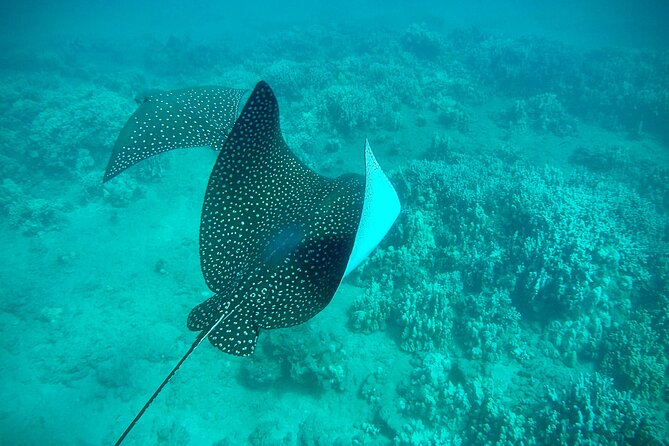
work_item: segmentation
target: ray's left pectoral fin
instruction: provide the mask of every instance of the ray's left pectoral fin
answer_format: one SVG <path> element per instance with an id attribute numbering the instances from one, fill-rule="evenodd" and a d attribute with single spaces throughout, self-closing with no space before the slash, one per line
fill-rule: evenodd
<path id="1" fill-rule="evenodd" d="M 209 146 L 217 149 L 221 148 L 239 113 L 241 103 L 248 90 L 217 87 L 199 87 L 169 91 L 154 91 L 141 95 L 137 100 L 140 105 L 123 127 L 116 141 L 102 181 L 107 181 L 133 165 L 156 154 L 179 148 L 185 148 Z"/>
<path id="2" fill-rule="evenodd" d="M 364 260 L 384 238 L 400 213 L 401 207 L 397 193 L 389 180 L 381 168 L 372 151 L 369 143 L 366 139 L 365 144 L 365 188 L 363 208 L 353 247 L 344 275 L 345 277 Z"/>

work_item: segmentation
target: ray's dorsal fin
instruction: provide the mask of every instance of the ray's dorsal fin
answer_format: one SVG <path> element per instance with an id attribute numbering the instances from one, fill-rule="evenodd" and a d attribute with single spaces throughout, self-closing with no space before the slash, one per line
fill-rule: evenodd
<path id="1" fill-rule="evenodd" d="M 239 105 L 248 90 L 233 89 L 218 87 L 199 87 L 170 91 L 149 91 L 137 96 L 136 100 L 140 105 L 123 127 L 117 139 L 103 178 L 104 183 L 136 163 L 157 154 L 174 149 L 207 146 L 220 149 L 234 123 L 239 111 Z"/>

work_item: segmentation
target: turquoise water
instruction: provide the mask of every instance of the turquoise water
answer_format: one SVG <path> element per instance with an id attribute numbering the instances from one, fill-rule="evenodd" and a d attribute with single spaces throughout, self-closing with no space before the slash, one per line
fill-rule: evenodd
<path id="1" fill-rule="evenodd" d="M 188 311 L 211 295 L 200 272 L 198 237 L 202 200 L 217 152 L 204 148 L 172 151 L 142 162 L 103 185 L 102 177 L 117 135 L 137 106 L 134 98 L 146 91 L 208 85 L 250 89 L 260 80 L 268 81 L 279 99 L 283 137 L 308 166 L 327 176 L 362 171 L 365 137 L 399 193 L 404 208 L 394 227 L 366 262 L 345 279 L 329 307 L 298 327 L 261 331 L 256 353 L 247 359 L 224 354 L 207 343 L 200 346 L 161 393 L 124 442 L 129 445 L 422 445 L 665 444 L 669 431 L 669 51 L 660 2 L 595 2 L 536 6 L 529 2 L 474 2 L 465 7 L 433 2 L 287 3 L 227 5 L 201 1 L 192 3 L 25 3 L 0 9 L 0 248 L 0 445 L 111 445 L 196 338 L 186 326 Z"/>

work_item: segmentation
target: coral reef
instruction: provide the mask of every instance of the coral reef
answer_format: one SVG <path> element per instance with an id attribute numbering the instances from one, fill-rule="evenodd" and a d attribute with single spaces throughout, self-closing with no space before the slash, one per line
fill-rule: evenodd
<path id="1" fill-rule="evenodd" d="M 109 147 L 113 146 L 121 122 L 133 111 L 132 103 L 108 89 L 91 84 L 81 84 L 74 87 L 63 88 L 61 79 L 57 77 L 48 77 L 34 83 L 32 78 L 18 78 L 4 88 L 15 89 L 10 96 L 5 98 L 6 111 L 2 119 L 3 128 L 21 128 L 22 123 L 29 123 L 31 130 L 27 136 L 20 137 L 16 134 L 8 135 L 10 151 L 2 154 L 18 166 L 30 164 L 31 168 L 44 176 L 72 178 L 84 175 L 94 166 L 101 168 L 107 160 Z M 16 177 L 20 171 L 7 172 L 9 177 Z"/>
<path id="2" fill-rule="evenodd" d="M 409 377 L 398 386 L 397 392 L 400 397 L 397 404 L 404 414 L 413 418 L 420 419 L 429 426 L 439 426 L 446 427 L 453 432 L 459 432 L 465 427 L 464 423 L 466 414 L 471 410 L 471 404 L 466 391 L 462 385 L 451 380 L 450 375 L 453 369 L 452 360 L 440 354 L 428 353 L 421 357 L 417 357 Z"/>
<path id="3" fill-rule="evenodd" d="M 516 407 L 516 403 L 496 389 L 493 381 L 481 379 L 471 383 L 469 387 L 469 393 L 472 404 L 472 408 L 468 421 L 469 428 L 464 432 L 465 444 L 500 445 L 526 445 L 535 444 L 535 422 L 531 417 L 524 414 Z M 521 402 L 518 406 L 525 406 Z"/>
<path id="4" fill-rule="evenodd" d="M 445 51 L 444 44 L 440 35 L 428 29 L 425 24 L 412 24 L 404 33 L 400 38 L 400 42 L 404 48 L 415 56 L 429 60 L 435 59 Z"/>
<path id="5" fill-rule="evenodd" d="M 626 170 L 632 163 L 629 152 L 623 146 L 599 147 L 587 147 L 578 147 L 569 157 L 569 162 L 575 165 L 583 166 L 595 172 L 609 172 L 619 170 Z"/>
<path id="6" fill-rule="evenodd" d="M 498 289 L 489 294 L 485 293 L 458 299 L 454 306 L 459 317 L 454 322 L 456 332 L 465 353 L 470 359 L 483 359 L 487 361 L 499 360 L 505 353 L 518 350 L 520 342 L 518 338 L 520 330 L 519 323 L 520 315 L 512 304 L 508 291 Z"/>
<path id="7" fill-rule="evenodd" d="M 425 280 L 413 286 L 408 285 L 394 293 L 392 282 L 381 285 L 375 281 L 361 299 L 356 299 L 349 311 L 349 323 L 352 329 L 368 333 L 389 328 L 399 333 L 399 344 L 401 349 L 409 352 L 441 350 L 447 348 L 451 339 L 452 319 L 453 315 L 450 303 L 462 289 L 457 277 L 442 274 L 429 281 Z"/>
<path id="8" fill-rule="evenodd" d="M 536 37 L 523 37 L 515 39 L 503 38 L 478 32 L 458 32 L 451 37 L 460 44 L 453 47 L 466 65 L 483 74 L 486 84 L 513 94 L 532 96 L 541 95 L 554 96 L 569 112 L 606 127 L 623 128 L 634 134 L 638 134 L 646 129 L 651 130 L 665 138 L 669 136 L 665 123 L 669 117 L 669 102 L 667 98 L 669 73 L 668 52 L 643 52 L 619 50 L 604 50 L 578 51 L 560 43 Z"/>
<path id="9" fill-rule="evenodd" d="M 288 446 L 294 444 L 291 432 L 285 433 L 280 431 L 277 427 L 277 423 L 268 421 L 257 424 L 253 431 L 248 438 L 248 444 L 252 446 Z"/>
<path id="10" fill-rule="evenodd" d="M 341 446 L 355 444 L 357 443 L 350 434 L 332 429 L 323 428 L 327 424 L 327 420 L 323 415 L 313 414 L 309 416 L 300 424 L 297 436 L 297 445 L 302 446 L 317 446 L 326 445 Z"/>
<path id="11" fill-rule="evenodd" d="M 0 215 L 5 214 L 10 225 L 25 235 L 35 235 L 47 230 L 56 230 L 67 221 L 63 215 L 67 207 L 61 200 L 50 200 L 43 198 L 38 198 L 32 197 L 26 194 L 23 187 L 8 178 L 3 180 L 0 186 Z"/>
<path id="12" fill-rule="evenodd" d="M 424 282 L 414 288 L 410 285 L 401 290 L 398 297 L 399 301 L 395 303 L 397 312 L 396 323 L 400 331 L 400 347 L 406 351 L 434 351 L 446 348 L 450 342 L 453 313 L 448 302 L 461 291 L 459 283 L 451 277 L 446 275 L 438 275 L 433 282 Z"/>
<path id="13" fill-rule="evenodd" d="M 457 156 L 454 162 L 415 162 L 398 173 L 395 178 L 407 207 L 399 219 L 397 235 L 389 243 L 400 248 L 381 248 L 364 266 L 359 278 L 374 276 L 381 283 L 353 308 L 352 326 L 365 330 L 376 330 L 386 325 L 399 330 L 401 346 L 408 351 L 423 350 L 436 351 L 448 344 L 450 335 L 469 357 L 493 361 L 521 349 L 518 337 L 520 316 L 540 322 L 546 336 L 566 363 L 574 366 L 579 359 L 600 360 L 599 353 L 609 329 L 629 318 L 631 305 L 645 301 L 645 290 L 656 289 L 655 282 L 663 273 L 662 263 L 647 255 L 649 247 L 663 238 L 667 225 L 656 208 L 632 190 L 589 173 L 578 172 L 570 176 L 551 168 L 539 169 L 517 162 L 510 165 L 498 159 Z M 451 292 L 439 293 L 437 283 L 449 276 Z M 446 318 L 457 321 L 454 327 L 441 323 Z M 446 307 L 435 299 L 441 294 L 445 296 Z M 427 276 L 424 271 L 443 271 L 435 276 Z"/>
<path id="14" fill-rule="evenodd" d="M 411 420 L 399 429 L 395 437 L 395 444 L 443 444 L 434 441 L 439 438 L 446 444 L 478 444 L 493 445 L 534 444 L 534 421 L 509 404 L 508 398 L 504 398 L 491 379 L 481 378 L 467 379 L 451 359 L 439 355 L 429 353 L 415 360 L 415 366 L 409 377 L 398 386 L 398 403 L 400 410 Z"/>
<path id="15" fill-rule="evenodd" d="M 431 99 L 431 107 L 437 115 L 437 122 L 441 125 L 447 128 L 454 128 L 462 132 L 465 132 L 469 130 L 469 118 L 467 114 L 463 109 L 454 99 L 440 93 Z"/>
<path id="16" fill-rule="evenodd" d="M 251 357 L 248 361 L 244 362 L 241 368 L 239 378 L 246 386 L 257 389 L 262 388 L 269 387 L 285 377 L 281 362 L 268 357 L 264 355 L 259 354 Z"/>
<path id="17" fill-rule="evenodd" d="M 493 378 L 468 378 L 463 382 L 458 382 L 456 370 L 450 360 L 442 356 L 428 354 L 418 361 L 409 378 L 398 387 L 400 410 L 410 419 L 396 433 L 395 444 L 434 444 L 435 439 L 442 438 L 445 444 L 526 445 L 543 444 L 658 444 L 659 439 L 650 413 L 627 393 L 614 389 L 612 381 L 598 374 L 582 376 L 574 383 L 562 391 L 548 390 L 547 397 L 548 403 L 529 401 L 514 401 L 498 389 Z"/>
<path id="18" fill-rule="evenodd" d="M 297 100 L 301 99 L 308 93 L 326 83 L 328 79 L 328 73 L 322 67 L 289 59 L 280 59 L 272 58 L 270 64 L 260 70 L 263 73 L 262 78 L 266 80 L 276 91 L 281 92 L 281 97 L 292 100 Z"/>
<path id="19" fill-rule="evenodd" d="M 391 297 L 387 290 L 383 289 L 381 284 L 376 281 L 372 281 L 371 285 L 366 290 L 362 297 L 356 298 L 349 310 L 349 322 L 350 326 L 353 330 L 369 334 L 373 332 L 386 329 L 387 323 L 391 313 L 392 304 Z"/>
<path id="20" fill-rule="evenodd" d="M 394 438 L 394 446 L 459 446 L 463 444 L 461 437 L 457 434 L 445 428 L 427 429 L 420 420 L 414 420 L 403 425 L 401 430 Z"/>
<path id="21" fill-rule="evenodd" d="M 344 389 L 347 377 L 346 356 L 340 343 L 324 332 L 315 332 L 307 325 L 303 325 L 290 332 L 271 332 L 266 335 L 260 345 L 261 349 L 252 360 L 244 362 L 240 370 L 239 378 L 242 383 L 252 388 L 263 388 L 281 382 L 288 382 L 311 389 L 312 391 L 335 390 L 340 391 Z"/>
<path id="22" fill-rule="evenodd" d="M 540 132 L 550 132 L 557 136 L 562 137 L 576 134 L 576 121 L 567 111 L 555 94 L 550 94 L 549 93 L 536 95 L 526 100 L 516 100 L 513 105 L 502 113 L 499 120 L 501 124 L 510 130 L 517 131 L 524 131 L 530 128 Z"/>
<path id="23" fill-rule="evenodd" d="M 351 86 L 334 85 L 326 90 L 323 95 L 324 101 L 324 111 L 328 121 L 334 129 L 341 133 L 346 134 L 350 133 L 353 129 L 362 128 L 368 129 L 374 127 L 378 121 L 379 111 L 379 105 L 375 97 L 367 92 Z"/>
<path id="24" fill-rule="evenodd" d="M 597 374 L 590 376 L 583 376 L 570 387 L 563 390 L 549 392 L 549 405 L 541 411 L 537 417 L 537 439 L 540 444 L 660 444 L 656 434 L 651 426 L 651 420 L 647 411 L 627 393 L 614 390 L 611 380 Z"/>
<path id="25" fill-rule="evenodd" d="M 179 37 L 171 35 L 164 41 L 153 39 L 147 42 L 143 51 L 143 60 L 145 68 L 149 72 L 164 76 L 183 75 L 196 75 L 214 66 L 229 55 L 224 46 L 214 46 L 199 42 L 187 37 Z"/>
<path id="26" fill-rule="evenodd" d="M 663 348 L 659 342 L 659 337 L 652 328 L 648 314 L 641 313 L 636 317 L 640 320 L 629 320 L 611 329 L 604 341 L 604 350 L 602 362 L 602 370 L 611 376 L 619 389 L 632 391 L 632 393 L 645 399 L 658 400 L 669 394 L 669 390 L 666 378 L 667 368 L 669 364 Z"/>
<path id="27" fill-rule="evenodd" d="M 104 201 L 115 207 L 126 207 L 135 199 L 144 195 L 145 191 L 145 187 L 141 186 L 135 179 L 127 176 L 120 176 L 112 181 L 105 184 L 102 188 L 102 194 Z M 90 187 L 88 189 L 90 192 Z"/>
<path id="28" fill-rule="evenodd" d="M 612 144 L 604 146 L 581 146 L 576 148 L 568 158 L 569 162 L 576 166 L 582 166 L 595 173 L 604 173 L 610 178 L 630 186 L 642 197 L 650 201 L 661 212 L 665 212 L 669 207 L 669 168 L 659 164 L 656 160 L 644 158 L 634 154 L 631 148 L 622 144 Z M 644 206 L 644 202 L 639 202 L 638 205 Z M 664 241 L 669 239 L 665 236 Z"/>

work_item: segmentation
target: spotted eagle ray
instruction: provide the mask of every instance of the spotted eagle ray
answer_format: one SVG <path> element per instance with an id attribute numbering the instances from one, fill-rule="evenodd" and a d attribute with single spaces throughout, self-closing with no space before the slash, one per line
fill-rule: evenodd
<path id="1" fill-rule="evenodd" d="M 218 349 L 237 356 L 247 356 L 253 354 L 260 330 L 288 327 L 306 322 L 329 304 L 344 277 L 365 259 L 387 233 L 401 209 L 396 192 L 378 164 L 367 141 L 365 145 L 365 175 L 348 174 L 333 178 L 321 176 L 302 163 L 287 146 L 280 129 L 278 101 L 268 84 L 261 81 L 254 88 L 240 113 L 238 109 L 247 91 L 212 87 L 179 90 L 148 95 L 120 132 L 104 177 L 107 181 L 134 164 L 153 155 L 176 148 L 207 146 L 221 148 L 207 185 L 201 216 L 199 243 L 201 267 L 206 283 L 215 295 L 193 308 L 188 317 L 188 329 L 199 332 L 192 345 L 148 400 L 116 442 L 120 444 L 183 363 L 206 338 Z"/>

